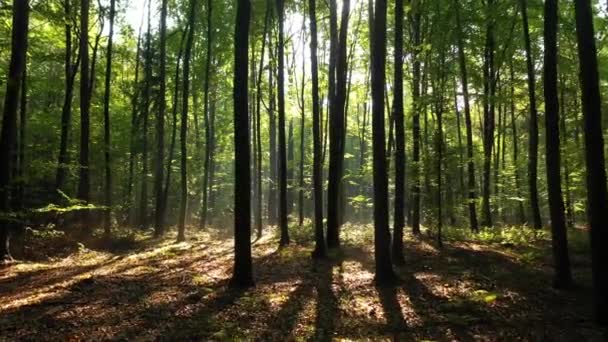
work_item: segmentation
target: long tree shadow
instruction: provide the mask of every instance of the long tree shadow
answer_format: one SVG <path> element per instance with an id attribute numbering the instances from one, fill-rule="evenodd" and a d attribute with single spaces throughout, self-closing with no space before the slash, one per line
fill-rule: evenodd
<path id="1" fill-rule="evenodd" d="M 313 273 L 315 277 L 315 283 L 317 295 L 317 301 L 316 310 L 314 340 L 319 341 L 330 341 L 335 333 L 336 323 L 340 318 L 340 314 L 337 297 L 333 289 L 333 269 L 337 266 L 341 273 L 343 260 L 340 258 L 336 260 L 325 260 L 313 261 Z"/>

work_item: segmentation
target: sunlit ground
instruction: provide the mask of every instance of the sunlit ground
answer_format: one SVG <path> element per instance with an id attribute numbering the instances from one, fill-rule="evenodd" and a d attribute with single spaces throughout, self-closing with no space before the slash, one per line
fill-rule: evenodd
<path id="1" fill-rule="evenodd" d="M 592 324 L 589 267 L 584 232 L 574 232 L 572 254 L 574 272 L 579 288 L 564 292 L 551 289 L 550 244 L 542 234 L 534 243 L 526 243 L 533 235 L 529 231 L 480 234 L 474 241 L 464 242 L 471 235 L 459 230 L 448 231 L 448 242 L 443 250 L 436 250 L 432 239 L 407 237 L 406 246 L 407 267 L 397 270 L 402 282 L 394 288 L 378 288 L 373 285 L 372 227 L 347 225 L 344 230 L 344 246 L 341 252 L 333 252 L 329 261 L 315 263 L 309 258 L 312 246 L 304 241 L 310 231 L 294 229 L 293 235 L 300 243 L 279 251 L 277 240 L 270 230 L 254 244 L 256 288 L 244 291 L 231 289 L 227 286 L 232 264 L 232 242 L 225 232 L 213 231 L 194 235 L 185 243 L 176 244 L 172 235 L 161 241 L 140 235 L 123 249 L 83 248 L 62 259 L 35 263 L 22 262 L 0 269 L 0 340 L 134 339 L 139 340 L 227 340 L 242 339 L 282 341 L 296 339 L 328 340 L 332 339 L 355 340 L 364 339 L 417 341 L 422 340 L 499 341 L 603 341 L 602 332 Z"/>

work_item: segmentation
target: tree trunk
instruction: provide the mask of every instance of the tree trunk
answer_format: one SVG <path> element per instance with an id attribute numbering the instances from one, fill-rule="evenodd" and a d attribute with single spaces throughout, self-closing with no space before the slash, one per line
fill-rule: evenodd
<path id="1" fill-rule="evenodd" d="M 302 76 L 300 94 L 301 117 L 300 118 L 300 145 L 299 176 L 298 199 L 299 220 L 298 221 L 300 227 L 303 227 L 304 215 L 304 174 L 305 152 L 306 147 L 305 146 L 305 97 L 306 75 L 305 44 L 305 40 L 304 33 L 306 29 L 305 22 L 303 19 L 302 34 Z"/>
<path id="2" fill-rule="evenodd" d="M 326 249 L 323 226 L 323 193 L 322 168 L 321 125 L 322 127 L 319 98 L 319 90 L 318 67 L 317 49 L 318 45 L 317 36 L 316 5 L 316 0 L 309 0 L 309 13 L 311 37 L 311 42 L 310 46 L 311 52 L 312 94 L 313 128 L 313 186 L 314 208 L 315 248 L 312 254 L 314 258 L 324 258 L 326 255 Z"/>
<path id="3" fill-rule="evenodd" d="M 587 171 L 587 183 L 588 217 L 590 228 L 591 253 L 593 281 L 595 297 L 594 302 L 596 319 L 598 323 L 604 326 L 608 325 L 608 294 L 606 290 L 608 286 L 608 264 L 604 261 L 608 260 L 608 251 L 605 247 L 605 241 L 608 241 L 608 196 L 607 191 L 602 124 L 601 101 L 598 70 L 597 53 L 594 33 L 592 8 L 589 0 L 576 0 L 575 4 L 576 26 L 578 45 L 578 53 L 580 66 L 581 94 L 584 115 L 585 139 L 585 156 Z"/>
<path id="4" fill-rule="evenodd" d="M 80 105 L 81 125 L 80 142 L 79 165 L 79 178 L 77 198 L 85 202 L 89 202 L 90 198 L 89 161 L 89 145 L 90 125 L 89 121 L 90 99 L 91 90 L 89 78 L 89 57 L 88 53 L 89 45 L 88 33 L 89 23 L 89 0 L 81 0 L 81 7 L 80 52 L 81 60 L 80 91 Z"/>
<path id="5" fill-rule="evenodd" d="M 115 11 L 115 0 L 111 0 L 110 5 L 110 28 L 106 56 L 105 90 L 104 91 L 104 149 L 105 171 L 105 180 L 104 203 L 107 208 L 106 208 L 104 216 L 104 235 L 109 236 L 111 232 L 112 182 L 110 149 L 111 147 L 110 134 L 111 130 L 110 123 L 110 107 L 111 87 L 112 65 L 113 42 Z"/>
<path id="6" fill-rule="evenodd" d="M 145 57 L 145 72 L 143 108 L 142 147 L 142 157 L 141 188 L 140 202 L 139 225 L 143 228 L 147 228 L 148 224 L 148 184 L 147 180 L 148 174 L 148 129 L 150 104 L 152 71 L 151 48 L 151 3 L 149 3 L 148 9 Z"/>
<path id="7" fill-rule="evenodd" d="M 393 282 L 396 277 L 391 264 L 390 241 L 388 202 L 388 178 L 386 165 L 385 134 L 384 96 L 386 49 L 386 20 L 387 6 L 385 0 L 375 0 L 375 13 L 373 24 L 371 60 L 372 89 L 373 145 L 373 155 L 374 165 L 373 169 L 374 205 L 374 232 L 375 280 L 379 285 Z"/>
<path id="8" fill-rule="evenodd" d="M 420 84 L 421 72 L 420 51 L 422 42 L 421 39 L 421 15 L 418 8 L 412 17 L 413 45 L 413 83 L 412 87 L 413 121 L 412 131 L 413 135 L 413 166 L 414 170 L 413 174 L 412 201 L 412 229 L 414 234 L 420 234 L 420 220 L 421 200 L 420 195 L 421 190 L 420 175 L 421 171 L 420 156 L 420 143 L 421 139 L 420 124 Z"/>
<path id="9" fill-rule="evenodd" d="M 535 85 L 535 74 L 533 62 L 528 24 L 527 5 L 527 0 L 520 0 L 521 12 L 523 24 L 524 37 L 526 56 L 528 79 L 528 88 L 530 105 L 529 136 L 528 174 L 529 191 L 533 228 L 540 229 L 542 224 L 539 205 L 537 184 L 538 154 L 538 116 L 536 104 Z"/>
<path id="10" fill-rule="evenodd" d="M 178 227 L 178 235 L 177 242 L 185 241 L 185 222 L 188 198 L 187 179 L 187 148 L 188 112 L 189 108 L 188 104 L 190 89 L 190 67 L 195 28 L 196 11 L 197 5 L 197 0 L 190 0 L 189 18 L 188 23 L 189 29 L 186 42 L 184 56 L 183 79 L 181 125 L 180 129 L 181 171 L 181 177 L 180 181 L 181 185 L 180 208 Z"/>
<path id="11" fill-rule="evenodd" d="M 511 125 L 512 132 L 513 154 L 513 162 L 515 181 L 516 193 L 518 205 L 517 203 L 518 224 L 524 224 L 525 220 L 525 215 L 522 196 L 520 183 L 520 179 L 518 157 L 519 154 L 518 145 L 519 138 L 517 132 L 517 128 L 515 116 L 515 97 L 514 76 L 514 72 L 512 63 L 510 63 L 510 101 L 511 109 L 510 107 Z"/>
<path id="12" fill-rule="evenodd" d="M 561 139 L 563 142 L 562 148 L 564 161 L 563 165 L 564 169 L 565 202 L 566 218 L 566 224 L 567 228 L 574 228 L 574 211 L 572 197 L 569 162 L 570 162 L 567 148 L 568 144 L 568 135 L 566 123 L 565 96 L 565 89 L 566 85 L 563 77 L 560 77 L 560 82 L 559 86 L 560 92 L 560 103 L 559 107 L 560 111 L 560 129 Z"/>
<path id="13" fill-rule="evenodd" d="M 212 0 L 207 0 L 207 41 L 205 67 L 204 94 L 203 106 L 205 131 L 205 153 L 203 169 L 202 190 L 202 206 L 201 213 L 200 228 L 204 230 L 206 228 L 208 212 L 209 180 L 209 172 L 211 153 L 211 131 L 209 113 L 209 99 L 210 77 L 211 67 L 212 45 L 213 32 L 212 27 Z"/>
<path id="14" fill-rule="evenodd" d="M 14 0 L 13 5 L 12 31 L 11 44 L 11 55 L 7 80 L 2 121 L 2 127 L 0 133 L 0 174 L 0 212 L 7 213 L 10 209 L 9 198 L 11 182 L 11 170 L 13 159 L 11 155 L 15 144 L 17 124 L 17 112 L 19 104 L 20 88 L 24 71 L 26 67 L 27 45 L 29 18 L 29 1 L 19 0 Z M 0 222 L 0 260 L 8 259 L 12 259 L 10 251 L 10 234 L 8 222 Z"/>
<path id="15" fill-rule="evenodd" d="M 277 157 L 276 134 L 275 100 L 274 89 L 274 73 L 275 71 L 273 62 L 276 57 L 276 49 L 274 54 L 271 52 L 276 48 L 273 44 L 272 39 L 273 35 L 272 33 L 268 35 L 269 55 L 269 66 L 268 70 L 269 84 L 269 107 L 268 111 L 269 119 L 269 159 L 270 177 L 268 191 L 268 221 L 269 225 L 278 225 L 277 193 L 276 189 L 278 181 L 278 164 Z M 270 3 L 274 0 L 269 0 L 268 6 L 274 6 Z M 273 22 L 272 9 L 271 11 L 271 23 Z"/>
<path id="16" fill-rule="evenodd" d="M 553 287 L 560 288 L 570 287 L 572 283 L 566 226 L 562 196 L 560 166 L 559 108 L 557 84 L 557 41 L 558 19 L 558 0 L 545 0 L 544 39 L 544 88 L 546 135 L 546 167 L 549 205 L 551 221 L 552 245 L 555 271 L 553 283 Z"/>
<path id="17" fill-rule="evenodd" d="M 161 0 L 160 27 L 160 36 L 159 77 L 159 93 L 160 97 L 157 102 L 158 108 L 156 120 L 156 156 L 154 180 L 155 204 L 155 217 L 154 234 L 157 238 L 164 234 L 164 209 L 165 205 L 164 200 L 163 182 L 164 178 L 164 127 L 166 107 L 166 68 L 167 22 L 167 10 L 168 0 Z"/>
<path id="18" fill-rule="evenodd" d="M 279 138 L 278 145 L 279 153 L 278 157 L 279 161 L 279 212 L 280 242 L 280 246 L 287 246 L 290 242 L 288 229 L 287 186 L 287 143 L 285 133 L 285 98 L 284 71 L 285 67 L 284 56 L 284 0 L 276 0 L 279 25 L 278 50 L 278 122 Z"/>
<path id="19" fill-rule="evenodd" d="M 235 150 L 235 220 L 234 224 L 235 240 L 235 258 L 232 281 L 233 285 L 241 287 L 253 286 L 251 246 L 250 236 L 251 232 L 251 211 L 250 194 L 251 188 L 250 175 L 250 160 L 248 118 L 248 79 L 247 74 L 248 60 L 249 29 L 251 6 L 249 0 L 238 0 L 235 33 L 235 64 L 233 101 L 234 99 L 234 124 L 235 134 L 234 138 Z"/>
<path id="20" fill-rule="evenodd" d="M 395 31 L 394 74 L 393 115 L 395 122 L 395 141 L 396 145 L 395 158 L 395 193 L 394 216 L 394 233 L 392 247 L 392 260 L 396 265 L 400 265 L 404 264 L 403 244 L 403 233 L 405 225 L 405 132 L 403 100 L 404 93 L 403 88 L 403 19 L 404 15 L 403 0 L 396 0 L 395 7 Z"/>

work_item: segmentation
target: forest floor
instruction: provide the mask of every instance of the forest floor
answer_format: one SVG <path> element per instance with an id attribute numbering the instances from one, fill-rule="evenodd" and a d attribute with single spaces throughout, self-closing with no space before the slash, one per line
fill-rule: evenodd
<path id="1" fill-rule="evenodd" d="M 174 243 L 173 236 L 157 241 L 146 235 L 113 240 L 109 249 L 98 243 L 39 261 L 23 261 L 0 268 L 0 340 L 207 340 L 252 340 L 271 341 L 306 340 L 498 341 L 603 341 L 606 332 L 594 327 L 591 317 L 590 263 L 585 243 L 573 244 L 572 261 L 577 288 L 569 291 L 556 291 L 551 288 L 550 244 L 545 235 L 529 243 L 530 235 L 520 236 L 516 233 L 482 234 L 472 240 L 464 241 L 465 234 L 454 229 L 442 250 L 435 248 L 431 238 L 407 236 L 406 245 L 407 266 L 397 270 L 401 281 L 396 287 L 380 288 L 373 285 L 372 229 L 368 226 L 347 226 L 344 230 L 344 246 L 327 261 L 314 263 L 310 257 L 312 246 L 302 241 L 280 250 L 272 231 L 253 244 L 256 287 L 244 291 L 228 288 L 232 264 L 232 240 L 227 237 L 228 232 L 212 231 L 197 234 L 184 243 Z M 572 232 L 575 240 L 586 241 L 585 232 Z M 296 240 L 309 232 L 299 232 L 294 228 Z"/>

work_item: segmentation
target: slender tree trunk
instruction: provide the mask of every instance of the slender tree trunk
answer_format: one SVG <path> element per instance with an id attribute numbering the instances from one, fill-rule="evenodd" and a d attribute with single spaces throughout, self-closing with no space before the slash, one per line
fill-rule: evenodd
<path id="1" fill-rule="evenodd" d="M 0 212 L 7 212 L 11 209 L 9 200 L 11 181 L 11 170 L 13 159 L 11 155 L 15 144 L 17 125 L 17 112 L 19 104 L 20 87 L 26 64 L 27 47 L 28 43 L 29 7 L 29 1 L 21 0 L 14 0 L 13 5 L 13 9 L 11 47 L 11 55 L 8 73 L 0 135 Z M 10 251 L 10 235 L 8 222 L 0 222 L 0 260 L 8 260 L 12 259 Z"/>
<path id="2" fill-rule="evenodd" d="M 529 136 L 528 174 L 529 192 L 533 227 L 540 230 L 542 223 L 539 205 L 537 181 L 538 157 L 538 116 L 536 103 L 535 78 L 535 74 L 530 39 L 528 24 L 527 5 L 527 0 L 520 0 L 521 12 L 523 24 L 524 38 L 526 56 L 528 79 L 528 88 L 530 105 Z"/>
<path id="3" fill-rule="evenodd" d="M 90 198 L 89 163 L 89 137 L 90 129 L 89 125 L 90 93 L 91 90 L 89 82 L 89 56 L 88 52 L 89 46 L 88 32 L 89 24 L 89 0 L 81 0 L 81 7 L 80 52 L 81 60 L 80 91 L 80 106 L 81 124 L 80 143 L 79 166 L 79 178 L 77 198 L 85 202 L 89 202 Z"/>
<path id="4" fill-rule="evenodd" d="M 306 29 L 305 22 L 303 19 L 302 34 L 302 75 L 300 95 L 301 113 L 300 122 L 300 147 L 299 181 L 298 194 L 299 226 L 302 227 L 304 219 L 304 179 L 305 145 L 305 96 L 306 74 L 305 45 L 305 40 L 304 33 Z"/>
<path id="5" fill-rule="evenodd" d="M 516 194 L 517 198 L 518 198 L 517 202 L 518 223 L 522 225 L 525 221 L 525 215 L 522 195 L 521 191 L 519 167 L 518 157 L 519 155 L 518 144 L 519 138 L 517 132 L 517 126 L 515 116 L 515 97 L 514 76 L 514 72 L 512 63 L 510 63 L 510 79 L 511 83 L 510 90 L 510 101 L 511 109 L 510 107 L 511 123 L 512 134 L 513 154 L 513 163 L 515 180 Z"/>
<path id="6" fill-rule="evenodd" d="M 578 43 L 578 53 L 580 66 L 581 94 L 584 116 L 586 169 L 588 210 L 587 211 L 590 228 L 592 274 L 595 297 L 594 302 L 596 319 L 598 323 L 604 326 L 608 325 L 608 294 L 606 290 L 608 286 L 608 264 L 604 261 L 608 260 L 608 250 L 605 246 L 605 241 L 608 241 L 608 195 L 607 191 L 603 133 L 602 126 L 601 99 L 599 84 L 597 54 L 594 31 L 592 6 L 590 0 L 576 0 L 575 4 L 576 28 Z"/>
<path id="7" fill-rule="evenodd" d="M 276 189 L 278 182 L 278 170 L 277 151 L 276 140 L 277 130 L 276 126 L 274 85 L 274 58 L 276 57 L 276 53 L 271 53 L 275 47 L 272 41 L 273 34 L 272 33 L 268 35 L 269 55 L 269 66 L 268 70 L 269 84 L 269 108 L 268 112 L 269 118 L 269 145 L 270 153 L 269 160 L 270 176 L 268 193 L 268 221 L 269 225 L 278 225 L 277 193 Z M 268 6 L 273 6 L 271 2 L 275 0 L 269 0 Z M 271 12 L 271 24 L 273 21 L 272 10 Z"/>
<path id="8" fill-rule="evenodd" d="M 403 0 L 396 0 L 395 5 L 395 36 L 394 67 L 393 111 L 393 116 L 395 120 L 396 132 L 395 137 L 396 141 L 395 166 L 395 193 L 394 216 L 394 232 L 392 248 L 392 260 L 396 265 L 400 265 L 404 264 L 403 244 L 403 233 L 405 224 L 405 130 L 403 100 L 404 93 L 403 88 L 403 19 L 404 15 Z"/>
<path id="9" fill-rule="evenodd" d="M 387 6 L 385 0 L 375 0 L 375 13 L 373 24 L 371 59 L 372 77 L 372 93 L 373 141 L 374 165 L 373 171 L 374 189 L 374 232 L 375 280 L 379 285 L 393 282 L 396 277 L 392 267 L 391 259 L 388 202 L 388 178 L 386 164 L 385 135 L 384 94 L 386 51 L 386 26 Z"/>
<path id="10" fill-rule="evenodd" d="M 145 72 L 143 108 L 142 147 L 142 158 L 141 187 L 140 204 L 139 225 L 143 228 L 147 228 L 148 224 L 148 184 L 147 180 L 148 174 L 148 130 L 151 92 L 152 65 L 151 54 L 151 3 L 149 2 L 148 10 L 145 55 Z"/>
<path id="11" fill-rule="evenodd" d="M 565 91 L 566 85 L 563 76 L 560 79 L 560 103 L 559 107 L 560 111 L 560 127 L 561 139 L 563 142 L 562 147 L 564 163 L 563 162 L 564 171 L 565 200 L 566 220 L 566 224 L 567 228 L 574 228 L 574 210 L 572 200 L 571 182 L 570 178 L 569 155 L 567 147 L 568 145 L 568 135 L 566 123 L 565 96 Z"/>
<path id="12" fill-rule="evenodd" d="M 553 283 L 553 287 L 560 288 L 569 287 L 572 283 L 572 279 L 568 249 L 568 244 L 561 185 L 560 164 L 559 108 L 557 82 L 557 52 L 558 8 L 558 0 L 546 0 L 544 11 L 545 15 L 544 28 L 544 88 L 546 135 L 546 165 L 549 205 L 550 210 L 553 254 L 555 271 Z"/>
<path id="13" fill-rule="evenodd" d="M 209 182 L 209 171 L 211 159 L 211 131 L 209 113 L 209 96 L 210 80 L 211 66 L 213 30 L 212 29 L 212 0 L 207 0 L 207 42 L 206 53 L 205 70 L 203 110 L 205 130 L 205 153 L 203 171 L 202 188 L 202 204 L 200 228 L 204 230 L 206 228 L 208 212 Z"/>
<path id="14" fill-rule="evenodd" d="M 288 130 L 287 145 L 287 182 L 288 186 L 287 195 L 287 213 L 288 217 L 292 213 L 294 201 L 294 190 L 293 192 L 295 182 L 294 173 L 295 156 L 294 153 L 294 128 L 293 121 L 292 118 L 289 122 Z"/>
<path id="15" fill-rule="evenodd" d="M 309 13 L 311 36 L 311 42 L 310 46 L 311 52 L 312 94 L 313 128 L 313 186 L 314 208 L 315 246 L 312 256 L 315 258 L 322 258 L 326 256 L 326 249 L 323 226 L 323 194 L 322 167 L 321 126 L 322 126 L 320 109 L 319 96 L 318 62 L 317 53 L 318 44 L 317 37 L 316 4 L 316 0 L 309 0 Z"/>
<path id="16" fill-rule="evenodd" d="M 69 158 L 68 145 L 71 120 L 72 103 L 75 79 L 80 57 L 79 53 L 75 64 L 72 60 L 72 33 L 71 18 L 72 12 L 70 0 L 64 0 L 65 40 L 65 92 L 62 110 L 61 123 L 60 144 L 58 162 L 55 186 L 58 191 L 64 187 L 67 176 Z"/>
<path id="17" fill-rule="evenodd" d="M 187 148 L 188 114 L 189 108 L 188 104 L 190 89 L 190 67 L 195 28 L 196 11 L 197 5 L 197 0 L 190 0 L 189 27 L 185 48 L 184 56 L 183 79 L 182 102 L 182 110 L 180 134 L 181 158 L 181 177 L 180 181 L 181 185 L 180 208 L 178 227 L 178 242 L 185 241 L 185 222 L 187 207 L 188 196 L 187 181 Z"/>
<path id="18" fill-rule="evenodd" d="M 155 218 L 154 233 L 157 238 L 164 234 L 164 209 L 165 205 L 164 200 L 163 182 L 164 178 L 164 132 L 166 105 L 166 69 L 167 21 L 167 12 L 168 0 L 161 0 L 160 27 L 160 41 L 159 72 L 159 94 L 160 98 L 157 102 L 158 108 L 156 120 L 156 156 L 154 180 L 155 204 Z"/>
<path id="19" fill-rule="evenodd" d="M 110 29 L 107 48 L 106 57 L 105 90 L 104 91 L 104 149 L 105 171 L 105 180 L 104 203 L 106 207 L 104 218 L 104 235 L 109 236 L 111 232 L 111 219 L 112 213 L 111 209 L 112 205 L 112 185 L 111 162 L 110 150 L 111 148 L 110 134 L 111 130 L 110 123 L 110 106 L 111 88 L 112 66 L 113 42 L 115 11 L 115 0 L 111 0 L 110 5 Z"/>
<path id="20" fill-rule="evenodd" d="M 457 25 L 458 55 L 460 68 L 461 84 L 463 94 L 467 145 L 467 160 L 468 182 L 468 197 L 469 219 L 470 228 L 474 232 L 478 232 L 478 226 L 476 206 L 476 187 L 475 174 L 473 138 L 471 116 L 470 101 L 468 87 L 468 75 L 465 55 L 463 34 L 458 1 L 455 1 L 455 10 Z"/>
<path id="21" fill-rule="evenodd" d="M 235 64 L 233 101 L 234 99 L 235 155 L 235 220 L 234 224 L 235 238 L 235 258 L 232 281 L 233 286 L 248 287 L 254 285 L 252 273 L 251 241 L 250 237 L 251 231 L 251 211 L 250 192 L 251 188 L 250 175 L 250 160 L 248 118 L 248 79 L 247 75 L 248 59 L 249 29 L 251 6 L 249 0 L 238 0 L 235 34 Z"/>
<path id="22" fill-rule="evenodd" d="M 412 130 L 413 136 L 413 171 L 412 204 L 412 229 L 414 234 L 420 234 L 421 187 L 420 178 L 421 165 L 420 160 L 420 143 L 421 139 L 420 124 L 420 84 L 421 72 L 420 51 L 422 42 L 421 39 L 421 15 L 418 8 L 412 17 L 413 45 L 413 85 L 412 94 L 413 114 L 412 112 L 413 122 Z"/>
<path id="23" fill-rule="evenodd" d="M 287 143 L 285 135 L 285 97 L 284 72 L 285 68 L 284 55 L 284 0 L 276 0 L 279 25 L 278 52 L 278 122 L 279 138 L 278 144 L 279 154 L 279 209 L 280 246 L 287 246 L 290 242 L 288 228 L 287 177 Z"/>

